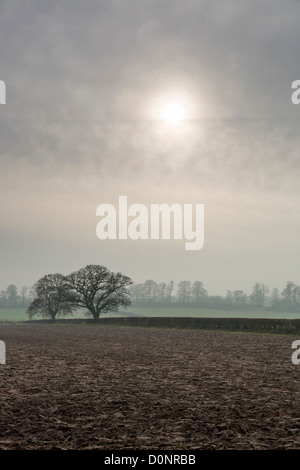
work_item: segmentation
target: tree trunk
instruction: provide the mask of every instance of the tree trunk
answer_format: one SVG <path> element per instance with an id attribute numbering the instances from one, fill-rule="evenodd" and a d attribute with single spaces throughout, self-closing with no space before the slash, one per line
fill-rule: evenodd
<path id="1" fill-rule="evenodd" d="M 95 312 L 93 315 L 95 323 L 96 322 L 98 322 L 100 317 L 100 312 Z"/>

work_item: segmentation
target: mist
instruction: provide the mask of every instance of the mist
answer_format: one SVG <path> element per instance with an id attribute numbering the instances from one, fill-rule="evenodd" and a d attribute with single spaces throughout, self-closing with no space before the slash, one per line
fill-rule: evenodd
<path id="1" fill-rule="evenodd" d="M 242 6 L 236 1 L 227 1 L 220 4 L 204 1 L 170 2 L 146 1 L 75 2 L 55 1 L 46 5 L 34 0 L 26 3 L 12 0 L 1 4 L 0 29 L 1 78 L 6 84 L 6 105 L 0 108 L 1 262 L 0 285 L 4 287 L 11 282 L 20 285 L 29 285 L 48 272 L 67 273 L 89 263 L 106 265 L 110 269 L 124 272 L 138 282 L 151 278 L 157 280 L 202 280 L 210 292 L 221 293 L 236 286 L 247 291 L 257 281 L 281 288 L 290 279 L 299 282 L 297 259 L 300 228 L 297 212 L 299 201 L 299 110 L 291 101 L 291 83 L 299 77 L 299 4 L 295 1 L 252 2 Z M 199 252 L 185 252 L 179 240 L 99 240 L 96 236 L 96 208 L 103 203 L 117 204 L 120 195 L 126 195 L 130 204 L 181 203 L 205 204 L 205 244 Z M 173 96 L 181 96 L 186 104 L 187 120 L 174 127 L 162 121 L 159 111 L 161 103 Z"/>

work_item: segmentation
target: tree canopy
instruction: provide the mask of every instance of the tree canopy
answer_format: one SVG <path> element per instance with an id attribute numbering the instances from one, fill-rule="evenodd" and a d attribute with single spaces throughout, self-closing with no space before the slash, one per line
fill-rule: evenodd
<path id="1" fill-rule="evenodd" d="M 27 310 L 30 319 L 35 315 L 40 314 L 45 318 L 50 318 L 54 321 L 58 315 L 60 316 L 64 316 L 72 313 L 75 307 L 70 294 L 66 279 L 63 275 L 57 273 L 55 274 L 50 274 L 46 275 L 37 281 L 35 288 L 36 297 L 33 300 Z"/>
<path id="2" fill-rule="evenodd" d="M 127 287 L 133 283 L 131 279 L 119 272 L 115 273 L 109 271 L 106 267 L 98 265 L 89 265 L 76 271 L 67 276 L 59 274 L 49 274 L 40 279 L 36 284 L 35 289 L 36 295 L 27 310 L 30 319 L 36 314 L 40 314 L 44 317 L 48 317 L 55 321 L 56 316 L 61 316 L 72 314 L 75 309 L 84 308 L 91 314 L 96 322 L 99 319 L 100 315 L 109 311 L 117 311 L 120 306 L 128 307 L 131 303 Z"/>
<path id="3" fill-rule="evenodd" d="M 119 306 L 129 306 L 131 303 L 127 289 L 127 287 L 133 283 L 131 279 L 119 272 L 115 273 L 109 271 L 106 267 L 98 265 L 87 265 L 87 266 L 72 273 L 66 277 L 69 290 L 77 307 L 86 308 L 91 315 L 93 316 L 94 320 L 98 320 L 101 314 L 110 311 L 117 311 Z"/>

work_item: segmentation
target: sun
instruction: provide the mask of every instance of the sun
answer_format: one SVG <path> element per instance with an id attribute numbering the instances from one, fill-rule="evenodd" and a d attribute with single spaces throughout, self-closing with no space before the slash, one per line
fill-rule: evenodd
<path id="1" fill-rule="evenodd" d="M 173 124 L 177 124 L 182 121 L 186 118 L 186 115 L 184 107 L 179 103 L 173 102 L 175 103 L 169 103 L 164 106 L 162 110 L 162 116 L 163 120 L 169 123 Z"/>
<path id="2" fill-rule="evenodd" d="M 187 91 L 180 88 L 178 90 L 174 88 L 166 91 L 157 93 L 154 95 L 150 95 L 148 99 L 147 105 L 141 113 L 145 116 L 145 120 L 149 122 L 152 121 L 157 124 L 162 131 L 182 131 L 186 130 L 195 118 L 198 113 L 198 101 L 197 94 L 192 95 Z"/>

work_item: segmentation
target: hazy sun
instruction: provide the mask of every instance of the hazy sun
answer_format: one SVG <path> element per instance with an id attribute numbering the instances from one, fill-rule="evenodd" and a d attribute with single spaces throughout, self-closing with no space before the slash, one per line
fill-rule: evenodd
<path id="1" fill-rule="evenodd" d="M 162 114 L 163 120 L 167 121 L 167 122 L 176 124 L 185 119 L 185 110 L 183 106 L 181 104 L 177 103 L 168 103 L 163 107 Z"/>

